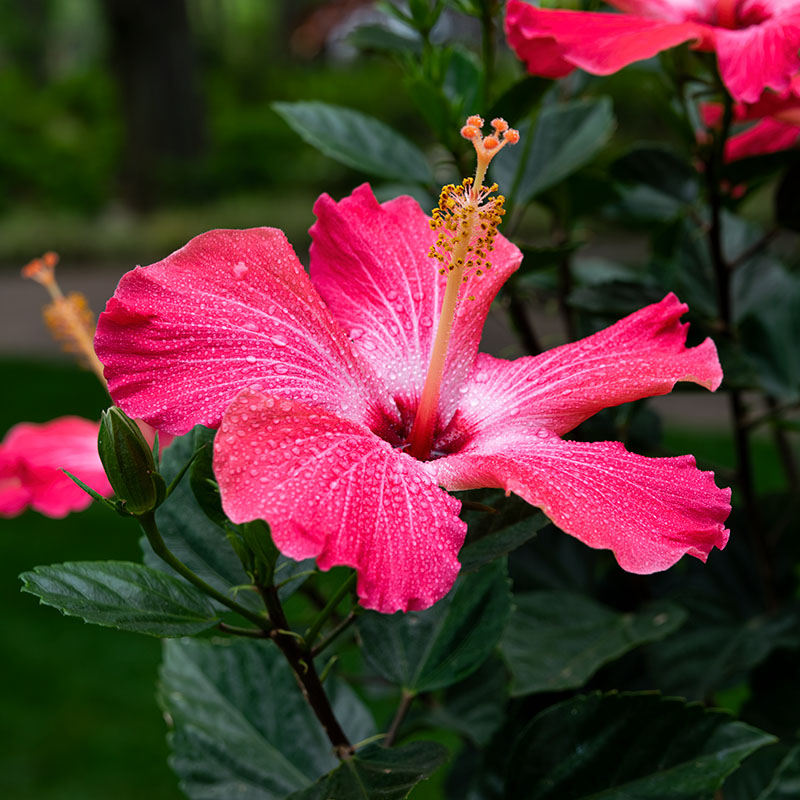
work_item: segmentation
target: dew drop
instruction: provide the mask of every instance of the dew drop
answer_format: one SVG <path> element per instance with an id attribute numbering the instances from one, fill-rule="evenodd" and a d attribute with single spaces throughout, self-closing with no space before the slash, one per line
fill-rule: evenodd
<path id="1" fill-rule="evenodd" d="M 420 325 L 423 327 L 431 327 L 433 323 L 432 317 L 426 315 L 420 318 Z"/>
<path id="2" fill-rule="evenodd" d="M 280 334 L 272 336 L 272 341 L 276 346 L 281 347 L 285 346 L 289 343 L 286 337 Z"/>
<path id="3" fill-rule="evenodd" d="M 233 273 L 236 279 L 241 279 L 247 274 L 248 268 L 244 262 L 240 261 L 233 266 Z"/>
<path id="4" fill-rule="evenodd" d="M 245 359 L 247 363 L 248 363 L 252 364 L 256 362 L 256 357 L 252 355 L 248 355 Z"/>
<path id="5" fill-rule="evenodd" d="M 284 364 L 275 364 L 274 367 L 274 371 L 279 374 L 286 374 L 288 371 L 288 366 Z"/>

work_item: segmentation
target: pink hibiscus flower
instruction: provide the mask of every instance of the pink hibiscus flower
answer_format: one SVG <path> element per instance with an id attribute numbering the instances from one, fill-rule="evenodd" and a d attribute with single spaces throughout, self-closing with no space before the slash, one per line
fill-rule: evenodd
<path id="1" fill-rule="evenodd" d="M 522 0 L 508 0 L 506 30 L 509 43 L 533 74 L 554 78 L 562 77 L 577 67 L 593 74 L 605 75 L 613 73 L 635 61 L 649 58 L 666 49 L 689 41 L 695 49 L 716 52 L 721 78 L 736 101 L 755 102 L 766 87 L 782 92 L 788 88 L 792 76 L 800 70 L 800 0 L 609 0 L 622 14 L 540 9 Z"/>
<path id="2" fill-rule="evenodd" d="M 9 430 L 0 445 L 0 516 L 9 517 L 18 515 L 29 507 L 49 517 L 63 517 L 72 512 L 85 509 L 92 501 L 91 497 L 76 485 L 62 470 L 67 470 L 104 496 L 110 496 L 112 492 L 98 455 L 97 442 L 99 423 L 73 416 L 59 418 L 43 424 L 19 423 Z"/>
<path id="3" fill-rule="evenodd" d="M 692 457 L 649 459 L 627 452 L 620 443 L 581 443 L 560 438 L 602 408 L 670 391 L 677 381 L 691 381 L 715 390 L 723 378 L 713 342 L 685 348 L 686 326 L 678 321 L 687 308 L 672 295 L 581 341 L 532 357 L 508 361 L 477 353 L 483 324 L 494 295 L 522 261 L 520 250 L 496 232 L 503 204 L 482 187 L 481 150 L 497 148 L 498 136 L 480 139 L 474 117 L 461 133 L 475 141 L 480 163 L 476 180 L 445 188 L 432 220 L 407 196 L 380 205 L 366 184 L 338 203 L 325 194 L 316 202 L 309 278 L 282 232 L 271 228 L 211 231 L 198 237 L 162 261 L 126 274 L 100 318 L 95 343 L 113 398 L 124 410 L 179 435 L 198 423 L 218 428 L 213 461 L 225 511 L 235 523 L 265 518 L 280 551 L 296 559 L 315 557 L 321 569 L 343 564 L 358 569 L 361 604 L 383 612 L 427 608 L 449 591 L 459 571 L 458 553 L 466 532 L 459 501 L 444 491 L 498 486 L 542 508 L 559 527 L 592 547 L 612 549 L 623 568 L 640 574 L 665 569 L 687 553 L 704 560 L 712 548 L 726 545 L 730 491 L 716 488 L 712 474 L 697 470 Z"/>
<path id="4" fill-rule="evenodd" d="M 740 103 L 734 106 L 734 121 L 744 123 L 755 120 L 755 124 L 736 133 L 725 142 L 725 161 L 730 162 L 749 157 L 777 152 L 795 146 L 800 138 L 800 76 L 795 76 L 789 90 L 781 94 L 766 91 L 759 100 L 751 104 Z M 723 112 L 722 105 L 715 103 L 708 103 L 701 107 L 702 120 L 707 127 L 714 127 L 720 124 Z"/>

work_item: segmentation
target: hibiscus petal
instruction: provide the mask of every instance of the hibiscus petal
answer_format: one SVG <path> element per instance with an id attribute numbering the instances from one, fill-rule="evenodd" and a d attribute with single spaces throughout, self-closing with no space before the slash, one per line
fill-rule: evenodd
<path id="1" fill-rule="evenodd" d="M 366 184 L 338 203 L 322 194 L 314 209 L 319 219 L 311 229 L 312 239 L 310 272 L 312 280 L 339 323 L 350 334 L 355 346 L 377 371 L 402 409 L 415 410 L 427 372 L 436 325 L 446 286 L 446 277 L 438 274 L 439 263 L 427 256 L 438 234 L 430 228 L 428 217 L 411 197 L 401 197 L 380 205 Z M 458 402 L 457 390 L 472 367 L 489 307 L 500 287 L 521 262 L 521 251 L 502 236 L 496 237 L 491 270 L 465 284 L 464 294 L 475 296 L 475 301 L 463 300 L 453 331 L 440 401 L 440 415 L 448 421 Z"/>
<path id="2" fill-rule="evenodd" d="M 437 487 L 425 465 L 396 450 L 361 425 L 289 400 L 245 389 L 227 409 L 215 441 L 214 464 L 226 513 L 236 524 L 259 518 L 268 521 L 278 550 L 297 560 L 315 556 L 321 570 L 343 564 L 359 571 L 358 593 L 363 605 L 386 613 L 426 608 L 448 593 L 459 571 L 457 556 L 467 528 L 457 515 L 461 504 Z"/>
<path id="3" fill-rule="evenodd" d="M 789 148 L 795 145 L 800 137 L 800 126 L 769 119 L 765 119 L 746 130 L 733 136 L 725 142 L 725 159 L 729 162 L 748 157 L 776 152 Z"/>
<path id="4" fill-rule="evenodd" d="M 764 89 L 768 87 L 780 92 L 789 89 L 793 77 L 800 69 L 800 58 L 797 53 L 800 48 L 800 11 L 794 9 L 757 24 L 741 29 L 714 28 L 714 38 L 721 77 L 735 100 L 755 104 Z"/>
<path id="5" fill-rule="evenodd" d="M 626 451 L 620 442 L 589 443 L 566 441 L 543 429 L 517 431 L 501 440 L 432 462 L 440 484 L 451 491 L 487 487 L 504 488 L 540 508 L 558 527 L 593 548 L 611 549 L 622 569 L 643 575 L 669 568 L 686 553 L 705 561 L 712 547 L 725 548 L 729 533 L 723 524 L 730 511 L 730 490 L 716 487 L 712 473 L 698 470 L 693 457 L 647 458 Z"/>
<path id="6" fill-rule="evenodd" d="M 18 514 L 28 505 L 40 513 L 53 517 L 61 517 L 89 506 L 92 499 L 60 470 L 65 469 L 105 496 L 110 496 L 112 492 L 97 452 L 97 440 L 99 423 L 76 417 L 63 417 L 44 424 L 21 423 L 10 429 L 0 446 L 0 514 L 11 516 Z"/>
<path id="7" fill-rule="evenodd" d="M 478 435 L 483 439 L 503 434 L 504 428 L 523 425 L 545 428 L 562 435 L 602 409 L 642 398 L 666 394 L 680 381 L 695 382 L 713 391 L 721 384 L 722 372 L 714 343 L 709 338 L 694 348 L 685 347 L 688 324 L 678 320 L 689 308 L 670 293 L 661 301 L 641 309 L 603 330 L 582 340 L 555 348 L 537 356 L 508 361 L 481 354 L 470 377 L 460 408 L 446 438 L 460 441 Z"/>
<path id="8" fill-rule="evenodd" d="M 354 353 L 347 337 L 325 307 L 281 230 L 263 228 L 247 230 L 220 230 L 202 234 L 161 262 L 126 273 L 98 322 L 95 348 L 104 368 L 112 397 L 130 416 L 143 418 L 156 428 L 180 435 L 198 424 L 216 427 L 225 408 L 244 386 L 252 386 L 328 408 L 345 416 L 363 421 L 379 406 L 388 414 L 389 405 L 368 366 Z"/>
<path id="9" fill-rule="evenodd" d="M 506 32 L 509 44 L 532 74 L 555 78 L 562 77 L 576 67 L 596 75 L 609 75 L 636 61 L 649 58 L 664 50 L 690 40 L 697 40 L 698 44 L 704 45 L 708 38 L 708 27 L 692 22 L 668 22 L 624 14 L 540 9 L 520 0 L 509 0 L 506 15 Z"/>

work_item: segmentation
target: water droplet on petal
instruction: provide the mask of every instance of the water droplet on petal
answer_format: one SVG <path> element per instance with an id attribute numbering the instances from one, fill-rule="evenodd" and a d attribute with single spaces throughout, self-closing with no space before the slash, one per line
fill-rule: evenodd
<path id="1" fill-rule="evenodd" d="M 431 327 L 433 323 L 432 317 L 426 315 L 420 318 L 420 325 L 423 327 Z"/>
<path id="2" fill-rule="evenodd" d="M 248 355 L 245 359 L 248 363 L 252 364 L 256 362 L 256 357 L 252 355 Z"/>
<path id="3" fill-rule="evenodd" d="M 271 339 L 273 343 L 277 346 L 282 347 L 287 345 L 288 341 L 286 337 L 280 334 L 275 334 Z"/>
<path id="4" fill-rule="evenodd" d="M 236 279 L 241 279 L 247 274 L 248 268 L 244 262 L 240 261 L 233 266 L 233 273 Z"/>

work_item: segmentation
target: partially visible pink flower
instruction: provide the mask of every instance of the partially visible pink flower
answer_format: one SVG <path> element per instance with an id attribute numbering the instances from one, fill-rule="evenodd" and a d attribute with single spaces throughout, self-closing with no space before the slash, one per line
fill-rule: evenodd
<path id="1" fill-rule="evenodd" d="M 800 141 L 800 76 L 796 76 L 792 81 L 790 89 L 780 94 L 767 91 L 754 103 L 739 103 L 734 106 L 733 119 L 739 123 L 754 122 L 754 124 L 734 134 L 727 140 L 725 148 L 725 161 L 730 162 L 749 157 L 777 152 L 793 147 Z M 701 114 L 704 124 L 708 127 L 715 127 L 721 123 L 723 109 L 719 103 L 706 103 L 701 108 Z"/>
<path id="2" fill-rule="evenodd" d="M 459 571 L 458 553 L 467 528 L 459 517 L 460 503 L 440 488 L 500 487 L 542 508 L 562 529 L 592 547 L 612 549 L 623 568 L 641 574 L 667 568 L 687 553 L 704 560 L 712 548 L 726 546 L 730 491 L 716 488 L 712 473 L 698 471 L 692 457 L 649 459 L 629 453 L 619 443 L 579 443 L 560 438 L 601 408 L 669 392 L 677 381 L 690 381 L 715 390 L 723 377 L 712 341 L 686 348 L 686 326 L 678 321 L 688 308 L 671 295 L 586 339 L 531 358 L 506 361 L 477 353 L 484 320 L 496 292 L 521 261 L 520 251 L 499 234 L 489 245 L 492 264 L 464 274 L 427 257 L 438 236 L 419 206 L 407 196 L 379 205 L 366 185 L 338 203 L 324 194 L 315 205 L 310 280 L 281 231 L 268 228 L 206 232 L 161 262 L 125 274 L 99 321 L 95 345 L 114 399 L 126 412 L 179 435 L 198 423 L 220 428 L 215 441 L 214 467 L 226 512 L 235 523 L 265 518 L 278 548 L 292 558 L 315 557 L 321 569 L 343 564 L 359 570 L 358 592 L 363 605 L 385 612 L 426 608 L 448 592 Z M 460 287 L 441 385 L 430 421 L 431 444 L 415 436 L 440 310 L 454 287 Z M 463 195 L 443 193 L 457 207 Z"/>
<path id="3" fill-rule="evenodd" d="M 736 101 L 755 102 L 766 87 L 781 92 L 787 90 L 791 79 L 800 69 L 800 0 L 609 0 L 622 14 L 542 9 L 521 0 L 508 0 L 506 19 L 506 31 L 509 43 L 531 73 L 554 78 L 562 77 L 577 67 L 593 74 L 611 74 L 636 61 L 649 58 L 666 49 L 689 41 L 696 50 L 716 51 L 721 78 Z"/>
<path id="4" fill-rule="evenodd" d="M 0 445 L 0 516 L 11 517 L 19 514 L 29 507 L 49 517 L 63 517 L 72 512 L 85 509 L 92 501 L 91 497 L 76 485 L 62 470 L 67 470 L 104 496 L 113 494 L 96 450 L 99 423 L 70 415 L 43 424 L 19 423 L 9 430 Z"/>

